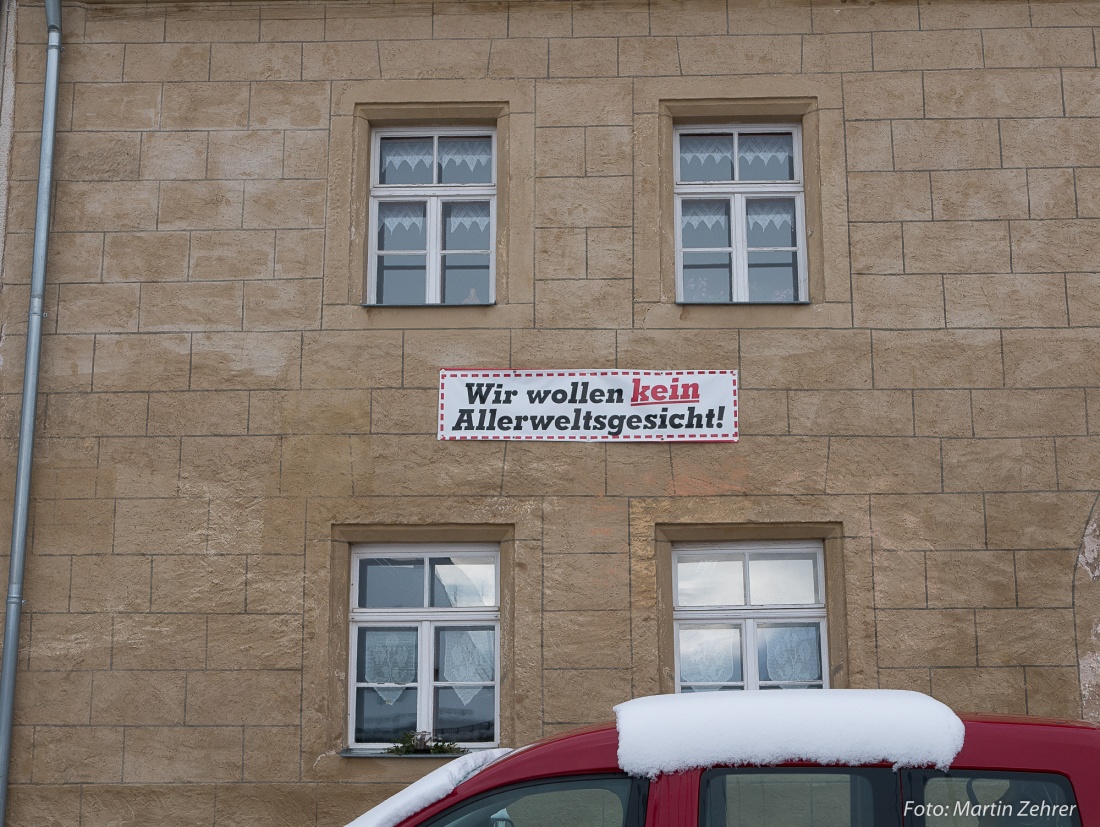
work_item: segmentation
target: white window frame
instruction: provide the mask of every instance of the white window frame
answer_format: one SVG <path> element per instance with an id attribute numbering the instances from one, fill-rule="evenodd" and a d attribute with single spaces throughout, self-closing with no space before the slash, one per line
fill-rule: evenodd
<path id="1" fill-rule="evenodd" d="M 725 685 L 741 683 L 744 690 L 759 690 L 761 686 L 758 659 L 757 633 L 759 624 L 788 621 L 817 624 L 819 631 L 822 688 L 829 688 L 828 642 L 826 617 L 823 544 L 819 541 L 740 541 L 721 543 L 677 543 L 672 550 L 673 596 L 673 626 L 675 661 L 675 692 L 681 693 L 680 633 L 681 627 L 703 624 L 727 624 L 741 628 L 742 682 L 722 682 Z M 732 556 L 743 556 L 746 562 L 743 568 L 745 591 L 749 595 L 749 556 L 764 557 L 788 554 L 813 554 L 816 558 L 816 596 L 820 599 L 812 604 L 725 605 L 679 606 L 678 563 L 681 555 L 697 554 L 701 552 L 713 554 L 727 552 Z M 705 682 L 695 681 L 688 684 L 698 685 Z"/>
<path id="2" fill-rule="evenodd" d="M 721 124 L 687 124 L 674 127 L 673 139 L 676 293 L 676 303 L 704 304 L 685 298 L 683 279 L 682 203 L 685 198 L 694 199 L 726 200 L 730 201 L 731 246 L 727 248 L 689 248 L 691 252 L 730 252 L 732 259 L 731 301 L 705 304 L 808 304 L 808 281 L 805 206 L 805 186 L 802 157 L 802 133 L 800 125 L 790 123 L 756 124 L 725 123 Z M 738 154 L 736 139 L 740 134 L 788 132 L 792 134 L 794 179 L 789 181 L 746 181 L 682 182 L 680 176 L 680 140 L 682 135 L 730 133 L 735 137 L 734 158 L 735 178 Z M 748 292 L 748 250 L 746 234 L 746 201 L 755 198 L 777 197 L 793 197 L 795 201 L 797 275 L 798 283 L 797 294 L 791 302 L 750 302 Z M 789 248 L 753 248 L 753 252 L 764 252 Z"/>
<path id="3" fill-rule="evenodd" d="M 475 127 L 401 128 L 380 128 L 372 130 L 371 137 L 367 273 L 367 306 L 410 306 L 380 304 L 377 299 L 378 235 L 378 204 L 387 201 L 397 202 L 426 201 L 426 302 L 421 306 L 437 306 L 454 307 L 463 305 L 444 305 L 442 295 L 442 207 L 445 202 L 477 200 L 489 202 L 489 300 L 474 306 L 482 307 L 495 304 L 496 249 L 497 136 L 495 126 Z M 490 136 L 492 157 L 490 163 L 491 184 L 447 184 L 390 185 L 379 183 L 382 138 L 406 137 L 411 138 L 432 138 L 437 155 L 439 137 L 462 136 Z"/>
<path id="4" fill-rule="evenodd" d="M 356 742 L 356 696 L 358 687 L 370 685 L 357 682 L 357 637 L 359 628 L 403 626 L 418 629 L 417 698 L 417 731 L 434 732 L 434 688 L 454 682 L 434 680 L 435 629 L 468 625 L 491 626 L 495 633 L 494 673 L 493 687 L 495 699 L 494 720 L 495 739 L 491 742 L 459 742 L 459 746 L 468 749 L 491 748 L 500 743 L 501 640 L 500 636 L 500 552 L 496 544 L 457 544 L 358 544 L 351 547 L 351 565 L 347 732 L 349 749 L 381 750 L 392 746 L 393 742 Z M 494 565 L 497 604 L 492 607 L 460 608 L 435 608 L 429 606 L 431 583 L 429 558 L 446 556 L 483 558 Z M 425 598 L 424 607 L 368 609 L 357 606 L 359 586 L 359 561 L 371 558 L 424 560 Z"/>

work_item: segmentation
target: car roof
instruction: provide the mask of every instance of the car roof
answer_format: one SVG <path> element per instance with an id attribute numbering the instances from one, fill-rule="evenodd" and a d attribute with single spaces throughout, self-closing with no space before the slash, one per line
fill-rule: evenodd
<path id="1" fill-rule="evenodd" d="M 1076 766 L 1100 766 L 1100 725 L 1063 719 L 972 714 L 960 714 L 966 730 L 963 748 L 952 764 L 955 769 L 1043 770 L 1067 773 Z M 516 750 L 483 770 L 462 785 L 465 795 L 506 784 L 559 775 L 621 773 L 618 761 L 618 735 L 614 723 L 581 728 L 547 738 Z"/>

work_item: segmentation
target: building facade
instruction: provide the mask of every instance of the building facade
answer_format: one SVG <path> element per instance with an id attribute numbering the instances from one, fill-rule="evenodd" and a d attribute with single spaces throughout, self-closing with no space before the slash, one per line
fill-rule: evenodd
<path id="1" fill-rule="evenodd" d="M 806 686 L 916 688 L 963 710 L 1100 718 L 1100 141 L 1099 3 L 923 0 L 512 0 L 508 2 L 66 3 L 39 421 L 8 824 L 32 825 L 256 824 L 341 825 L 439 762 L 378 754 L 402 732 L 434 731 L 445 741 L 512 746 L 609 716 L 618 701 L 659 692 Z M 738 371 L 739 441 L 438 439 L 441 368 L 585 371 Z M 0 308 L 0 494 L 10 504 L 20 401 L 46 38 L 42 7 L 17 7 L 11 151 Z"/>

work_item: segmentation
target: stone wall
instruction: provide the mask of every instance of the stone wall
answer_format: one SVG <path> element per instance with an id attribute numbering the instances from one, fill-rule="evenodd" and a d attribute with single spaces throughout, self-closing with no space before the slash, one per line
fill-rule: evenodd
<path id="1" fill-rule="evenodd" d="M 348 546 L 355 541 L 456 538 L 500 542 L 506 564 L 503 734 L 513 745 L 609 715 L 616 701 L 669 688 L 667 598 L 660 583 L 672 541 L 816 536 L 825 540 L 835 685 L 919 688 L 962 709 L 1080 717 L 1079 658 L 1096 649 L 1093 610 L 1074 612 L 1074 569 L 1100 485 L 1100 275 L 1100 102 L 1095 37 L 1100 5 L 1088 2 L 783 2 L 779 0 L 519 0 L 509 3 L 297 3 L 66 5 L 54 215 L 15 742 L 11 824 L 342 824 L 435 762 L 345 757 Z M 492 108 L 505 143 L 497 304 L 494 308 L 363 309 L 363 142 L 372 123 Z M 673 293 L 669 137 L 674 118 L 796 117 L 804 127 L 811 268 L 808 306 L 718 307 L 676 305 Z M 740 444 L 439 443 L 434 436 L 438 370 L 447 366 L 741 370 Z M 0 448 L 13 470 L 31 250 L 45 30 L 41 7 L 19 8 L 12 180 L 0 302 Z M 13 474 L 4 471 L 0 497 L 10 503 Z"/>

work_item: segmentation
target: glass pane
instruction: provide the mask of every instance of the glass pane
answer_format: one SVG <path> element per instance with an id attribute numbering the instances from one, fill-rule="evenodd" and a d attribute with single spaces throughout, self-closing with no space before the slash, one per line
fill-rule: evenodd
<path id="1" fill-rule="evenodd" d="M 748 282 L 750 302 L 793 302 L 798 300 L 798 275 L 797 252 L 757 252 L 748 254 Z"/>
<path id="2" fill-rule="evenodd" d="M 379 183 L 386 185 L 412 185 L 433 183 L 433 138 L 380 138 L 380 152 Z"/>
<path id="3" fill-rule="evenodd" d="M 357 682 L 396 684 L 408 684 L 417 682 L 417 648 L 418 634 L 416 628 L 395 628 L 361 627 L 358 632 Z"/>
<path id="4" fill-rule="evenodd" d="M 475 202 L 446 202 L 442 204 L 442 212 L 443 250 L 486 251 L 490 249 L 490 205 L 488 201 Z"/>
<path id="5" fill-rule="evenodd" d="M 728 253 L 701 253 L 683 252 L 682 257 L 683 299 L 684 303 L 729 303 L 732 299 L 732 280 L 731 257 Z"/>
<path id="6" fill-rule="evenodd" d="M 377 303 L 388 305 L 421 305 L 426 303 L 426 257 L 422 255 L 378 255 L 377 260 Z"/>
<path id="7" fill-rule="evenodd" d="M 803 605 L 820 603 L 817 594 L 817 555 L 784 554 L 783 555 L 751 556 L 749 560 L 750 602 L 754 605 Z"/>
<path id="8" fill-rule="evenodd" d="M 495 668 L 496 640 L 495 629 L 491 627 L 464 627 L 448 626 L 436 628 L 435 680 L 440 682 L 473 683 L 491 682 L 495 680 Z"/>
<path id="9" fill-rule="evenodd" d="M 793 137 L 791 133 L 751 133 L 739 135 L 738 150 L 738 179 L 745 181 L 785 181 L 794 180 L 794 166 Z"/>
<path id="10" fill-rule="evenodd" d="M 786 198 L 754 199 L 746 200 L 746 229 L 749 248 L 776 247 L 797 247 L 795 231 L 795 200 Z"/>
<path id="11" fill-rule="evenodd" d="M 358 608 L 385 608 L 422 607 L 424 603 L 424 570 L 423 561 L 418 559 L 386 558 L 371 558 L 359 560 L 359 584 Z"/>
<path id="12" fill-rule="evenodd" d="M 701 685 L 695 686 L 682 684 L 680 690 L 681 694 L 718 691 L 741 691 L 745 688 L 742 686 L 718 685 Z"/>
<path id="13" fill-rule="evenodd" d="M 639 787 L 646 782 L 623 777 L 558 780 L 541 779 L 489 793 L 458 805 L 426 823 L 432 827 L 624 827 L 641 823 L 645 812 L 638 812 L 641 799 Z M 632 797 L 636 806 L 632 809 L 630 805 Z"/>
<path id="14" fill-rule="evenodd" d="M 815 624 L 759 624 L 757 630 L 760 681 L 797 682 L 818 681 L 822 679 L 821 663 L 820 628 Z"/>
<path id="15" fill-rule="evenodd" d="M 470 137 L 439 137 L 439 182 L 443 184 L 492 184 L 492 139 L 486 136 Z"/>
<path id="16" fill-rule="evenodd" d="M 467 305 L 490 304 L 490 263 L 488 254 L 447 254 L 442 257 L 442 281 L 443 303 L 451 305 L 463 304 Z"/>
<path id="17" fill-rule="evenodd" d="M 682 200 L 681 205 L 681 245 L 683 249 L 726 247 L 730 247 L 730 201 L 724 200 Z"/>
<path id="18" fill-rule="evenodd" d="M 713 554 L 679 554 L 676 559 L 677 592 L 676 603 L 677 607 L 745 605 L 743 555 Z"/>
<path id="19" fill-rule="evenodd" d="M 491 742 L 496 740 L 495 729 L 495 689 L 490 686 L 477 687 L 436 687 L 435 692 L 435 711 L 434 734 L 438 739 L 457 742 Z"/>
<path id="20" fill-rule="evenodd" d="M 725 683 L 742 681 L 741 628 L 733 625 L 682 625 L 679 630 L 680 680 L 684 682 Z"/>
<path id="21" fill-rule="evenodd" d="M 702 780 L 702 809 L 700 824 L 706 827 L 868 827 L 873 824 L 882 827 L 901 824 L 897 814 L 897 783 L 891 770 L 832 771 L 808 768 L 785 770 L 760 770 L 744 769 L 712 770 L 705 773 Z"/>
<path id="22" fill-rule="evenodd" d="M 480 557 L 456 557 L 431 558 L 430 565 L 432 588 L 432 607 L 491 607 L 497 605 L 496 588 L 496 567 L 493 561 Z"/>
<path id="23" fill-rule="evenodd" d="M 924 775 L 923 800 L 927 810 L 909 804 L 907 816 L 917 816 L 911 823 L 925 827 L 1057 827 L 1078 827 L 1080 820 L 1072 789 L 1067 780 L 1061 776 L 1045 773 L 991 772 L 952 771 L 951 778 L 928 771 L 914 771 L 909 777 Z"/>
<path id="24" fill-rule="evenodd" d="M 680 180 L 684 182 L 715 181 L 733 181 L 733 136 L 729 134 L 680 135 Z"/>
<path id="25" fill-rule="evenodd" d="M 404 733 L 417 731 L 417 690 L 412 688 L 360 688 L 356 690 L 355 740 L 362 743 L 393 743 Z"/>
<path id="26" fill-rule="evenodd" d="M 404 250 L 425 251 L 427 246 L 426 235 L 426 202 L 391 202 L 381 201 L 377 203 L 378 215 L 378 249 L 387 251 Z"/>

